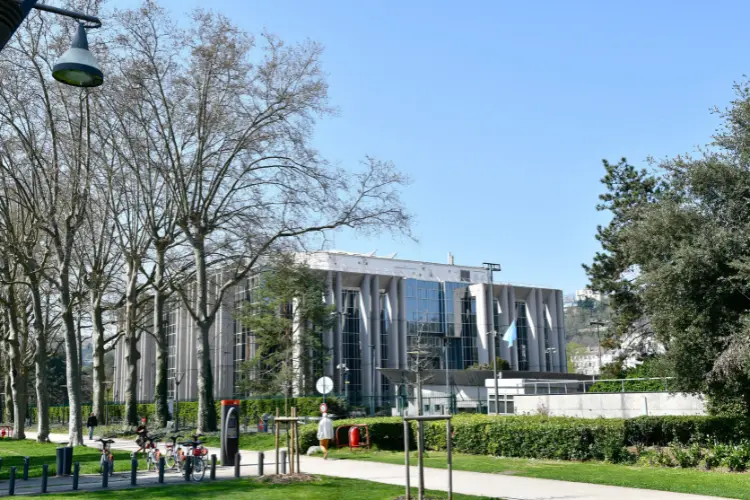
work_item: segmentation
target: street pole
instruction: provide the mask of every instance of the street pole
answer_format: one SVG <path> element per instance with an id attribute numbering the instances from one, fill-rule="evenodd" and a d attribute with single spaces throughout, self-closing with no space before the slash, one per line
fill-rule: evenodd
<path id="1" fill-rule="evenodd" d="M 449 378 L 449 368 L 448 363 L 449 341 L 447 337 L 445 339 L 445 372 L 446 380 L 445 384 L 446 388 L 446 404 L 444 407 L 444 415 L 450 414 L 449 410 L 451 401 L 450 389 Z"/>
<path id="2" fill-rule="evenodd" d="M 493 371 L 494 385 L 495 416 L 499 415 L 499 403 L 498 399 L 499 391 L 499 386 L 497 370 L 497 331 L 493 327 L 491 332 L 492 336 Z M 499 264 L 486 262 L 484 264 L 488 272 L 488 279 L 490 294 L 489 293 L 490 303 L 488 308 L 489 314 L 487 324 L 489 326 L 493 324 L 494 306 L 495 308 L 494 297 L 493 272 L 502 270 Z"/>

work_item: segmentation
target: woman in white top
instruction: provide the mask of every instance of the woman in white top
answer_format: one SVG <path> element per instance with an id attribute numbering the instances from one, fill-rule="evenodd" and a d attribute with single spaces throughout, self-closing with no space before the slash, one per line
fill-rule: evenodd
<path id="1" fill-rule="evenodd" d="M 324 459 L 327 459 L 329 445 L 330 441 L 334 436 L 334 432 L 332 420 L 328 417 L 327 413 L 323 413 L 320 421 L 318 427 L 317 437 L 319 441 L 320 445 L 323 450 L 324 454 Z"/>

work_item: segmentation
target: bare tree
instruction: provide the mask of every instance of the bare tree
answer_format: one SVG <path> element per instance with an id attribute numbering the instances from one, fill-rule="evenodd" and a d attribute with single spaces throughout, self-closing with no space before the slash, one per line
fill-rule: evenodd
<path id="1" fill-rule="evenodd" d="M 310 236 L 339 228 L 405 230 L 410 220 L 401 205 L 398 188 L 406 181 L 389 163 L 367 158 L 362 172 L 353 174 L 329 166 L 309 144 L 315 119 L 332 111 L 327 102 L 327 86 L 318 62 L 323 49 L 312 42 L 289 47 L 272 35 L 264 34 L 260 45 L 223 16 L 197 11 L 188 30 L 179 30 L 153 2 L 146 1 L 140 10 L 120 13 L 119 51 L 133 55 L 121 68 L 129 77 L 130 91 L 139 97 L 133 100 L 132 116 L 150 145 L 149 161 L 162 175 L 174 204 L 176 223 L 185 241 L 173 251 L 187 253 L 193 265 L 192 279 L 169 277 L 199 332 L 198 364 L 199 430 L 216 428 L 209 333 L 226 292 L 251 272 L 262 255 L 312 242 Z"/>
<path id="2" fill-rule="evenodd" d="M 70 442 L 74 445 L 82 445 L 81 390 L 77 332 L 74 314 L 76 284 L 73 263 L 76 237 L 84 222 L 89 201 L 92 172 L 96 168 L 92 151 L 91 117 L 94 112 L 88 90 L 73 89 L 52 81 L 48 76 L 52 69 L 52 60 L 70 40 L 69 25 L 54 17 L 42 19 L 33 14 L 23 23 L 13 44 L 0 54 L 0 70 L 5 75 L 0 83 L 0 128 L 6 140 L 15 141 L 19 147 L 19 157 L 12 169 L 4 163 L 3 172 L 12 182 L 21 205 L 32 214 L 37 229 L 43 233 L 50 249 L 51 263 L 42 272 L 54 289 L 60 310 L 64 334 L 68 398 L 70 405 Z"/>

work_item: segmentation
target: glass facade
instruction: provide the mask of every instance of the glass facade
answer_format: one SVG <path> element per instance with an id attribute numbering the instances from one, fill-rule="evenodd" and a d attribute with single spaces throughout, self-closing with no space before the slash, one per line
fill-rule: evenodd
<path id="1" fill-rule="evenodd" d="M 362 388 L 362 372 L 360 334 L 360 325 L 361 317 L 359 305 L 359 296 L 360 294 L 358 290 L 344 290 L 342 293 L 342 311 L 343 315 L 342 332 L 342 356 L 343 362 L 348 369 L 347 375 L 348 379 L 348 393 L 350 399 L 355 398 L 361 394 Z"/>
<path id="2" fill-rule="evenodd" d="M 477 332 L 476 299 L 470 295 L 467 283 L 444 283 L 407 279 L 405 287 L 406 291 L 406 313 L 408 346 L 410 350 L 419 346 L 420 350 L 431 352 L 425 364 L 427 369 L 438 369 L 445 368 L 444 344 L 448 342 L 448 369 L 465 369 L 477 363 Z"/>
<path id="3" fill-rule="evenodd" d="M 530 368 L 529 359 L 528 345 L 529 325 L 527 313 L 527 307 L 525 302 L 516 302 L 516 323 L 517 333 L 518 355 L 518 366 L 520 371 L 528 371 L 531 369 L 538 369 L 539 367 Z"/>
<path id="4" fill-rule="evenodd" d="M 255 276 L 241 282 L 235 289 L 234 306 L 235 316 L 233 322 L 234 346 L 234 380 L 233 384 L 234 394 L 240 395 L 240 391 L 238 385 L 243 375 L 243 362 L 253 359 L 256 352 L 254 338 L 251 331 L 244 323 L 239 316 L 244 313 L 248 304 L 252 304 L 254 299 L 254 294 L 259 284 L 260 276 Z"/>
<path id="5" fill-rule="evenodd" d="M 557 359 L 551 352 L 550 340 L 550 336 L 552 331 L 545 308 L 543 316 L 544 328 L 543 327 L 545 353 L 546 369 L 549 371 L 556 371 L 557 366 L 553 366 L 553 360 Z"/>
<path id="6" fill-rule="evenodd" d="M 387 308 L 388 308 L 388 295 L 385 293 L 380 293 L 380 343 L 381 361 L 379 365 L 381 367 L 388 367 L 388 352 L 389 348 L 388 337 L 390 333 L 390 320 Z M 389 382 L 387 377 L 383 376 L 381 379 L 381 388 L 382 398 L 385 400 L 391 396 L 391 385 Z"/>

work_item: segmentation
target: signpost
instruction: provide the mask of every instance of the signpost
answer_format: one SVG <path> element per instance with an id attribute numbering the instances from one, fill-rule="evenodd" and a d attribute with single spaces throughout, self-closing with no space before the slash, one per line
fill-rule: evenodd
<path id="1" fill-rule="evenodd" d="M 330 377 L 324 376 L 319 378 L 316 383 L 316 387 L 317 391 L 323 395 L 324 405 L 325 403 L 325 399 L 326 395 L 332 391 L 334 387 L 333 381 Z"/>
<path id="2" fill-rule="evenodd" d="M 322 414 L 327 413 L 327 404 L 325 403 L 321 403 L 320 407 L 319 407 L 321 415 Z"/>

